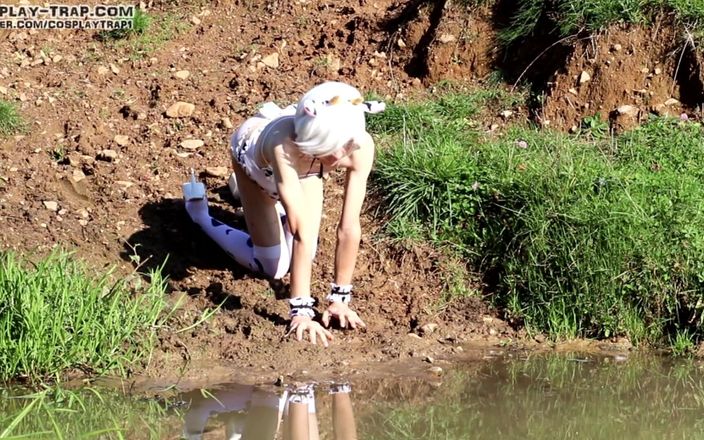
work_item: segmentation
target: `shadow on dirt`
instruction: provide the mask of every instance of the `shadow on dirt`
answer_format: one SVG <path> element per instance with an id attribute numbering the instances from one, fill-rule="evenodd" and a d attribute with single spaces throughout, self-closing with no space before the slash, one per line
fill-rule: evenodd
<path id="1" fill-rule="evenodd" d="M 164 199 L 158 202 L 147 203 L 140 209 L 139 214 L 146 228 L 135 233 L 128 239 L 120 256 L 125 260 L 141 264 L 140 272 L 148 272 L 163 266 L 162 274 L 174 281 L 180 281 L 191 275 L 194 269 L 230 270 L 236 280 L 254 275 L 239 266 L 190 220 L 185 210 L 181 199 Z M 245 229 L 244 220 L 236 216 L 232 210 L 221 207 L 228 204 L 211 202 L 209 205 L 210 215 L 238 229 Z M 227 186 L 213 191 L 223 200 L 227 200 L 223 193 L 227 193 Z"/>

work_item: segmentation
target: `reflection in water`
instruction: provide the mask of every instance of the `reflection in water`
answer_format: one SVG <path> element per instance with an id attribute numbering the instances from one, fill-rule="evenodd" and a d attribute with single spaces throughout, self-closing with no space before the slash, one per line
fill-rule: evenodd
<path id="1" fill-rule="evenodd" d="M 586 439 L 631 439 L 646 440 L 675 439 L 704 439 L 704 378 L 701 361 L 650 357 L 601 357 L 555 354 L 520 357 L 510 354 L 489 360 L 451 367 L 445 365 L 442 377 L 419 375 L 354 378 L 352 394 L 349 384 L 308 384 L 283 388 L 230 384 L 206 391 L 196 390 L 166 401 L 125 396 L 106 390 L 91 390 L 39 394 L 22 398 L 13 391 L 0 389 L 0 438 L 43 438 L 160 439 L 297 440 L 358 438 L 378 440 Z M 183 401 L 186 405 L 173 406 L 174 401 Z"/>
<path id="2" fill-rule="evenodd" d="M 471 372 L 456 370 L 447 373 L 438 386 L 391 384 L 384 390 L 365 391 L 356 386 L 357 395 L 374 396 L 380 403 L 357 411 L 360 438 L 387 439 L 615 439 L 704 439 L 704 378 L 701 364 L 693 360 L 677 360 L 654 357 L 627 359 L 620 357 L 592 357 L 555 355 L 537 355 L 522 359 L 501 358 L 478 366 Z"/>
<path id="3" fill-rule="evenodd" d="M 188 409 L 184 416 L 183 438 L 190 440 L 198 440 L 202 439 L 210 420 L 215 418 L 224 428 L 223 439 L 228 440 L 272 440 L 276 438 L 282 438 L 286 440 L 316 440 L 320 438 L 315 397 L 317 385 L 310 383 L 272 391 L 260 387 L 237 384 L 223 386 L 215 390 L 196 390 L 182 395 L 180 399 L 188 403 Z M 333 383 L 323 387 L 331 397 L 332 403 L 331 419 L 335 439 L 357 439 L 356 430 L 350 396 L 351 386 L 345 383 Z"/>

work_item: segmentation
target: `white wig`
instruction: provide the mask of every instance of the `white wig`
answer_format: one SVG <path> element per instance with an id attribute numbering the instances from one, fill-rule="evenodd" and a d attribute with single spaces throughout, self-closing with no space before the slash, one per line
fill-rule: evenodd
<path id="1" fill-rule="evenodd" d="M 296 138 L 295 142 L 304 153 L 316 156 L 321 156 L 329 154 L 342 147 L 351 139 L 366 131 L 365 122 L 365 111 L 368 111 L 364 104 L 362 96 L 358 90 L 350 85 L 339 82 L 326 82 L 314 87 L 305 94 L 298 103 L 294 121 Z"/>

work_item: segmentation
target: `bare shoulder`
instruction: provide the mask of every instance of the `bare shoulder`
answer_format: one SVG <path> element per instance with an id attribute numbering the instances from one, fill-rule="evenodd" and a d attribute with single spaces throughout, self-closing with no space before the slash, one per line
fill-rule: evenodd
<path id="1" fill-rule="evenodd" d="M 373 139 L 369 133 L 365 132 L 355 137 L 355 143 L 360 147 L 351 156 L 350 170 L 360 171 L 365 173 L 370 171 L 375 157 L 375 145 Z"/>

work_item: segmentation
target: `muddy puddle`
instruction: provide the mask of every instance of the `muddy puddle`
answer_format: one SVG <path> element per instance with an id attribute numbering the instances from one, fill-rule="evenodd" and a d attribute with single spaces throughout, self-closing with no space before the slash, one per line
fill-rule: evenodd
<path id="1" fill-rule="evenodd" d="M 156 390 L 126 393 L 104 388 L 86 388 L 76 391 L 45 391 L 29 396 L 16 390 L 0 389 L 0 438 L 255 439 L 293 438 L 298 439 L 687 439 L 704 438 L 704 378 L 701 361 L 624 354 L 530 353 L 484 351 L 478 360 L 450 364 L 436 361 L 403 374 L 371 373 L 361 376 L 328 380 L 256 385 L 229 383 L 183 392 L 174 387 Z"/>

